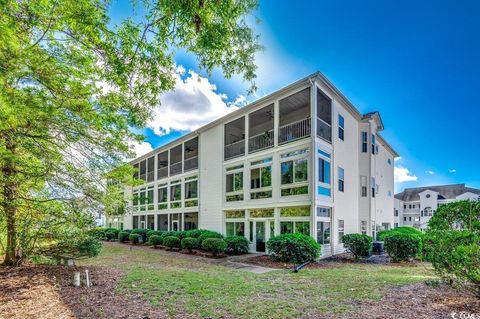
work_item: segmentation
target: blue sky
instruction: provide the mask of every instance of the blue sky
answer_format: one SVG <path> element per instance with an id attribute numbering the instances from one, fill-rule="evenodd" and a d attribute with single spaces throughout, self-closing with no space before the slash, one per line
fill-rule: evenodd
<path id="1" fill-rule="evenodd" d="M 476 95 L 479 88 L 480 61 L 478 53 L 480 49 L 480 1 L 408 1 L 396 2 L 380 0 L 376 1 L 298 1 L 260 1 L 260 6 L 255 15 L 261 23 L 254 26 L 267 50 L 257 55 L 258 75 L 256 96 L 247 96 L 245 100 L 250 101 L 274 91 L 318 70 L 325 74 L 351 101 L 362 113 L 379 110 L 386 128 L 383 135 L 402 157 L 396 163 L 399 180 L 411 180 L 396 183 L 397 192 L 405 187 L 450 183 L 461 183 L 480 188 L 480 127 L 480 104 Z M 246 95 L 248 85 L 237 78 L 226 80 L 219 71 L 209 77 L 197 67 L 195 57 L 180 51 L 175 58 L 177 64 L 183 66 L 178 75 L 179 91 L 166 97 L 155 114 L 156 118 L 145 131 L 146 141 L 155 148 L 178 137 L 201 124 L 192 116 L 190 125 L 181 122 L 182 115 L 206 108 L 210 117 L 220 116 L 243 104 L 242 96 Z M 111 14 L 113 20 L 125 17 L 130 9 L 122 1 L 114 2 Z M 183 105 L 179 102 L 184 96 L 205 98 L 204 104 Z M 202 83 L 200 88 L 194 83 Z"/>

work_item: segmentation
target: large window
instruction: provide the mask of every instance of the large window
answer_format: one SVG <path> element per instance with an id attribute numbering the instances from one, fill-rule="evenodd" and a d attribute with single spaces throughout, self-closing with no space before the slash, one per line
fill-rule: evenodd
<path id="1" fill-rule="evenodd" d="M 308 221 L 281 221 L 280 224 L 280 232 L 281 234 L 290 233 L 300 233 L 306 235 L 310 235 L 310 222 Z"/>
<path id="2" fill-rule="evenodd" d="M 344 139 L 344 133 L 345 127 L 344 118 L 343 116 L 339 114 L 338 117 L 338 138 L 343 141 Z"/>
<path id="3" fill-rule="evenodd" d="M 227 169 L 226 178 L 226 201 L 236 201 L 243 200 L 243 164 L 235 167 L 229 168 Z"/>
<path id="4" fill-rule="evenodd" d="M 180 208 L 181 206 L 181 186 L 180 181 L 172 182 L 173 183 L 179 183 L 170 186 L 170 208 Z"/>
<path id="5" fill-rule="evenodd" d="M 245 236 L 245 222 L 226 222 L 226 236 Z"/>
<path id="6" fill-rule="evenodd" d="M 371 152 L 372 154 L 376 154 L 376 138 L 374 134 L 372 134 L 371 139 L 371 144 L 372 142 L 371 148 Z"/>
<path id="7" fill-rule="evenodd" d="M 340 192 L 344 192 L 345 177 L 344 176 L 344 169 L 342 167 L 338 167 L 338 189 Z"/>
<path id="8" fill-rule="evenodd" d="M 301 153 L 297 153 L 293 152 L 295 153 L 290 153 L 292 157 L 291 159 L 285 160 L 281 163 L 281 195 L 284 196 L 304 194 L 308 194 L 308 160 L 305 155 L 309 152 Z M 289 158 L 288 154 L 284 154 L 281 158 Z"/>
<path id="9" fill-rule="evenodd" d="M 157 179 L 160 179 L 168 177 L 169 172 L 168 171 L 168 151 L 165 151 L 157 155 Z"/>
<path id="10" fill-rule="evenodd" d="M 361 196 L 363 197 L 367 197 L 367 188 L 368 190 L 367 181 L 367 176 L 361 176 Z"/>
<path id="11" fill-rule="evenodd" d="M 330 232 L 331 234 L 330 226 L 330 222 L 325 222 L 321 221 L 323 222 L 317 222 L 317 242 L 320 244 L 330 244 Z"/>
<path id="12" fill-rule="evenodd" d="M 168 208 L 167 204 L 168 198 L 168 187 L 164 184 L 160 186 L 159 185 L 158 192 L 158 208 L 159 210 Z"/>
<path id="13" fill-rule="evenodd" d="M 246 154 L 245 153 L 245 116 L 235 120 L 224 125 L 224 159 L 226 160 Z"/>
<path id="14" fill-rule="evenodd" d="M 147 182 L 153 182 L 155 179 L 155 156 L 153 156 L 147 159 Z"/>
<path id="15" fill-rule="evenodd" d="M 198 227 L 198 213 L 185 213 L 184 216 L 184 230 L 190 230 L 197 229 Z"/>
<path id="16" fill-rule="evenodd" d="M 318 194 L 325 196 L 331 196 L 331 166 L 330 161 L 331 155 L 325 151 L 319 150 L 318 151 Z"/>
<path id="17" fill-rule="evenodd" d="M 250 177 L 251 199 L 269 198 L 272 197 L 271 182 L 271 172 L 272 168 L 271 165 L 272 157 L 264 160 L 253 162 L 251 164 Z"/>
<path id="18" fill-rule="evenodd" d="M 184 196 L 185 198 L 185 207 L 194 207 L 198 206 L 198 183 L 197 176 L 193 176 L 185 179 L 185 188 L 184 192 L 185 192 Z"/>

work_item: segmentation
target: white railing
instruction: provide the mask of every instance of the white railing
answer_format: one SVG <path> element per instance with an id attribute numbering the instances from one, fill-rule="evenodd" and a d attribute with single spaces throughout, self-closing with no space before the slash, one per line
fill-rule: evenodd
<path id="1" fill-rule="evenodd" d="M 157 171 L 157 179 L 160 179 L 168 177 L 168 166 L 160 168 Z"/>
<path id="2" fill-rule="evenodd" d="M 241 140 L 225 146 L 224 151 L 225 151 L 224 155 L 224 159 L 226 160 L 232 158 L 242 155 L 244 155 L 245 151 L 245 140 Z"/>
<path id="3" fill-rule="evenodd" d="M 177 162 L 179 163 L 171 164 L 170 167 L 170 176 L 182 173 L 182 162 Z"/>
<path id="4" fill-rule="evenodd" d="M 332 138 L 331 129 L 331 125 L 330 125 L 321 119 L 319 118 L 317 118 L 317 136 L 329 142 L 331 142 Z"/>
<path id="5" fill-rule="evenodd" d="M 197 156 L 187 159 L 184 160 L 184 169 L 185 173 L 187 171 L 193 170 L 198 168 L 198 156 Z"/>
<path id="6" fill-rule="evenodd" d="M 252 152 L 270 147 L 274 145 L 274 131 L 272 130 L 267 131 L 267 132 L 259 134 L 249 138 L 249 152 Z"/>
<path id="7" fill-rule="evenodd" d="M 305 137 L 310 136 L 311 129 L 310 118 L 306 118 L 280 127 L 279 130 L 279 144 L 285 143 Z"/>

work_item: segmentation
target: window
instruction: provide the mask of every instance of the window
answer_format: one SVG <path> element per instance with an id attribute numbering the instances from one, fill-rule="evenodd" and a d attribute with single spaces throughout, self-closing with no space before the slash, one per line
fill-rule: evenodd
<path id="1" fill-rule="evenodd" d="M 330 222 L 317 222 L 317 242 L 320 244 L 329 244 L 330 242 Z"/>
<path id="2" fill-rule="evenodd" d="M 318 150 L 319 157 L 318 160 L 318 183 L 319 181 L 318 191 L 317 191 L 319 195 L 330 196 L 331 194 L 330 190 L 331 188 L 331 177 L 330 166 L 331 168 L 330 159 L 330 154 L 325 152 L 321 150 Z"/>
<path id="3" fill-rule="evenodd" d="M 226 236 L 245 236 L 245 223 L 243 222 L 226 222 Z"/>
<path id="4" fill-rule="evenodd" d="M 146 200 L 148 207 L 147 205 L 147 210 L 153 210 L 155 209 L 154 204 L 154 187 L 152 186 L 148 188 L 147 192 L 147 196 Z"/>
<path id="5" fill-rule="evenodd" d="M 392 162 L 390 158 L 389 159 L 388 157 L 387 162 L 390 166 L 392 163 Z"/>
<path id="6" fill-rule="evenodd" d="M 408 221 L 412 221 L 412 217 L 410 215 L 408 219 L 410 220 Z"/>
<path id="7" fill-rule="evenodd" d="M 198 228 L 198 213 L 185 213 L 184 216 L 184 231 L 196 229 Z"/>
<path id="8" fill-rule="evenodd" d="M 398 227 L 398 223 L 394 223 L 394 228 L 397 228 Z"/>
<path id="9" fill-rule="evenodd" d="M 171 203 L 170 204 L 170 208 L 180 208 L 181 206 L 181 184 L 177 184 L 175 185 L 171 185 L 170 188 L 170 199 Z"/>
<path id="10" fill-rule="evenodd" d="M 344 228 L 344 220 L 338 220 L 338 242 L 341 243 L 343 242 Z"/>
<path id="11" fill-rule="evenodd" d="M 392 196 L 392 192 L 389 190 L 387 193 L 388 197 L 391 197 Z"/>
<path id="12" fill-rule="evenodd" d="M 153 156 L 147 159 L 147 182 L 153 182 L 155 179 L 155 157 Z"/>
<path id="13" fill-rule="evenodd" d="M 404 217 L 404 221 L 407 221 L 407 217 L 405 215 Z"/>
<path id="14" fill-rule="evenodd" d="M 226 175 L 226 190 L 228 193 L 231 192 L 235 192 L 242 191 L 243 189 L 243 172 L 237 172 L 230 174 Z"/>
<path id="15" fill-rule="evenodd" d="M 294 159 L 282 162 L 281 165 L 281 183 L 282 187 L 281 192 L 281 196 L 288 196 L 293 195 L 308 194 L 308 162 L 307 158 L 300 158 L 298 159 Z M 291 184 L 297 184 L 294 186 Z"/>
<path id="16" fill-rule="evenodd" d="M 317 217 L 323 217 L 330 218 L 331 214 L 331 208 L 321 207 L 317 207 L 316 214 Z"/>
<path id="17" fill-rule="evenodd" d="M 376 154 L 376 138 L 374 134 L 372 134 L 371 139 L 372 146 L 371 147 L 371 152 L 372 154 Z"/>
<path id="18" fill-rule="evenodd" d="M 367 182 L 367 176 L 361 176 L 361 196 L 363 197 L 367 197 L 367 187 L 368 189 Z"/>
<path id="19" fill-rule="evenodd" d="M 197 176 L 195 176 L 188 179 L 186 179 L 184 191 L 185 205 L 185 207 L 194 207 L 198 206 L 198 183 Z"/>
<path id="20" fill-rule="evenodd" d="M 430 198 L 431 196 L 432 195 L 428 194 L 427 193 L 426 198 Z"/>
<path id="21" fill-rule="evenodd" d="M 367 234 L 367 221 L 361 221 L 361 233 L 363 234 Z"/>
<path id="22" fill-rule="evenodd" d="M 367 153 L 368 151 L 368 133 L 366 132 L 361 132 L 362 146 L 362 153 Z"/>
<path id="23" fill-rule="evenodd" d="M 290 233 L 300 233 L 306 235 L 310 235 L 310 222 L 306 221 L 281 221 L 280 224 L 280 232 L 281 234 Z"/>
<path id="24" fill-rule="evenodd" d="M 399 214 L 398 209 L 394 209 L 394 216 L 396 216 L 396 218 Z"/>
<path id="25" fill-rule="evenodd" d="M 166 186 L 164 187 L 159 187 L 158 190 L 158 209 L 166 209 L 167 207 L 168 195 L 168 191 Z"/>
<path id="26" fill-rule="evenodd" d="M 339 124 L 338 131 L 338 135 L 339 139 L 343 141 L 344 139 L 344 128 L 345 130 L 344 123 L 344 118 L 343 116 L 339 114 L 338 117 L 338 126 Z"/>
<path id="27" fill-rule="evenodd" d="M 340 192 L 344 192 L 344 169 L 340 167 L 338 167 L 338 189 Z"/>
<path id="28" fill-rule="evenodd" d="M 140 163 L 140 173 L 139 178 L 145 181 L 146 181 L 146 160 L 145 160 L 141 162 Z"/>
<path id="29" fill-rule="evenodd" d="M 251 165 L 262 165 L 264 166 L 252 168 L 250 172 L 250 177 L 251 199 L 268 198 L 272 197 L 271 184 L 271 164 L 269 164 L 271 161 L 271 157 L 270 159 L 253 162 L 252 161 Z"/>
<path id="30" fill-rule="evenodd" d="M 373 176 L 371 179 L 371 185 L 372 197 L 375 197 L 376 192 L 376 188 L 375 179 Z"/>

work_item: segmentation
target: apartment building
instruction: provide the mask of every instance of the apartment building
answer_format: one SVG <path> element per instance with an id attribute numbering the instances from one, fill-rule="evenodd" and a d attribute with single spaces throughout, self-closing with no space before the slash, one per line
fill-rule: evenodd
<path id="1" fill-rule="evenodd" d="M 146 182 L 141 186 L 124 189 L 129 208 L 124 218 L 109 221 L 109 225 L 127 228 L 145 228 L 161 230 L 185 230 L 198 228 L 214 230 L 224 234 L 245 236 L 251 243 L 251 251 L 265 252 L 268 238 L 282 233 L 299 232 L 312 236 L 323 246 L 322 255 L 326 256 L 343 251 L 342 236 L 348 233 L 362 233 L 373 235 L 377 230 L 393 227 L 393 161 L 398 155 L 379 133 L 384 129 L 379 112 L 361 114 L 324 75 L 318 72 L 260 99 L 199 129 L 132 161 L 132 165 L 137 169 L 136 176 Z"/>
<path id="2" fill-rule="evenodd" d="M 480 200 L 480 189 L 468 187 L 464 184 L 455 184 L 449 185 L 430 186 L 414 188 L 407 188 L 402 192 L 395 195 L 394 204 L 394 226 L 411 226 L 424 231 L 428 227 L 428 222 L 439 206 L 443 204 L 460 200 Z"/>

